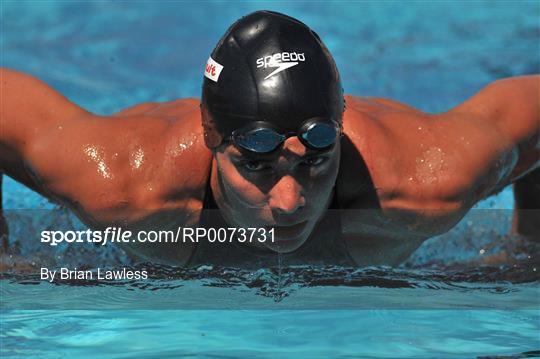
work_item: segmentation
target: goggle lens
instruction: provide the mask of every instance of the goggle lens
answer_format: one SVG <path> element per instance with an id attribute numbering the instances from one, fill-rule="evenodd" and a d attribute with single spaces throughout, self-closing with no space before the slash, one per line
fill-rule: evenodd
<path id="1" fill-rule="evenodd" d="M 332 145 L 336 141 L 337 130 L 336 126 L 326 123 L 317 123 L 310 126 L 307 131 L 303 132 L 300 136 L 308 145 L 316 149 L 323 149 L 328 147 Z"/>
<path id="2" fill-rule="evenodd" d="M 285 136 L 279 134 L 273 130 L 268 128 L 260 128 L 258 129 L 252 130 L 244 134 L 239 134 L 234 137 L 235 144 L 243 148 L 253 152 L 262 153 L 267 153 L 272 151 L 276 149 L 284 140 Z"/>
<path id="3" fill-rule="evenodd" d="M 246 131 L 238 130 L 233 132 L 232 137 L 234 144 L 249 151 L 257 153 L 268 153 L 273 151 L 279 147 L 287 138 L 296 134 L 294 133 L 284 135 L 277 132 L 273 128 L 265 127 L 260 127 Z M 338 132 L 338 125 L 334 123 L 322 122 L 315 122 L 302 127 L 298 136 L 303 144 L 313 149 L 320 150 L 327 148 L 335 143 Z"/>

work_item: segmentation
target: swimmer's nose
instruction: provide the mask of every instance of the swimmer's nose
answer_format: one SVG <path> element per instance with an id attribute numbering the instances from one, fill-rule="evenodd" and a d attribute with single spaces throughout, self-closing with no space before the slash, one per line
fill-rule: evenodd
<path id="1" fill-rule="evenodd" d="M 270 197 L 269 204 L 270 208 L 280 214 L 292 214 L 296 212 L 305 205 L 305 199 L 301 192 L 302 188 L 298 182 L 292 176 L 283 176 L 270 191 Z"/>

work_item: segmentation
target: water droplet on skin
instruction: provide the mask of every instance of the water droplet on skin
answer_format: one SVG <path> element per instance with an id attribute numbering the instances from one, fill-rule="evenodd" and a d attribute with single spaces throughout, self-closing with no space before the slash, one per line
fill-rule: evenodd
<path id="1" fill-rule="evenodd" d="M 63 126 L 59 125 L 58 128 L 59 130 L 63 130 Z"/>
<path id="2" fill-rule="evenodd" d="M 90 161 L 97 163 L 97 170 L 100 175 L 105 178 L 111 179 L 113 177 L 107 165 L 104 160 L 104 152 L 103 148 L 96 146 L 91 145 L 87 145 L 83 148 L 83 152 L 89 157 Z"/>
<path id="3" fill-rule="evenodd" d="M 418 126 L 418 130 L 422 131 L 421 130 L 423 129 L 422 126 Z"/>
<path id="4" fill-rule="evenodd" d="M 140 147 L 131 153 L 131 155 L 130 162 L 133 169 L 139 169 L 143 163 L 145 158 L 144 150 Z"/>
<path id="5" fill-rule="evenodd" d="M 416 159 L 416 177 L 420 182 L 425 184 L 429 184 L 437 182 L 440 176 L 440 173 L 443 168 L 442 162 L 443 164 L 444 153 L 441 148 L 433 146 L 429 148 L 423 152 L 422 156 Z"/>
<path id="6" fill-rule="evenodd" d="M 193 145 L 196 141 L 196 138 L 190 138 L 188 139 L 182 139 L 180 143 L 177 143 L 172 146 L 168 151 L 171 155 L 176 156 L 177 156 L 183 153 L 184 151 L 193 146 Z"/>

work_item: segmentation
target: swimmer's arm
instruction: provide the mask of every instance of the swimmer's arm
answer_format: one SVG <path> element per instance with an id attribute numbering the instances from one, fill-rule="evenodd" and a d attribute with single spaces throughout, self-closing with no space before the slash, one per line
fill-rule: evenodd
<path id="1" fill-rule="evenodd" d="M 85 110 L 71 102 L 66 98 L 43 82 L 32 76 L 6 68 L 0 68 L 0 94 L 1 98 L 0 113 L 0 160 L 3 164 L 11 156 L 24 153 L 24 149 L 32 143 L 33 139 L 40 135 L 41 131 L 45 128 L 49 128 L 56 123 L 61 123 L 82 115 L 89 114 Z"/>
<path id="2" fill-rule="evenodd" d="M 26 165 L 29 151 L 33 144 L 45 133 L 47 128 L 57 127 L 68 122 L 72 119 L 81 116 L 87 116 L 89 113 L 73 103 L 43 82 L 33 77 L 23 73 L 5 68 L 0 68 L 0 172 L 5 173 L 41 194 L 42 185 L 36 182 L 32 175 L 28 173 Z M 62 161 L 58 157 L 56 161 Z"/>
<path id="3" fill-rule="evenodd" d="M 500 190 L 510 183 L 540 167 L 540 75 L 529 75 L 509 78 L 498 80 L 488 85 L 475 95 L 447 113 L 439 116 L 443 117 L 448 116 L 458 118 L 475 124 L 477 131 L 484 131 L 486 141 L 482 148 L 490 148 L 490 152 L 496 155 L 485 157 L 484 177 L 477 180 L 482 190 L 477 191 L 477 201 Z"/>

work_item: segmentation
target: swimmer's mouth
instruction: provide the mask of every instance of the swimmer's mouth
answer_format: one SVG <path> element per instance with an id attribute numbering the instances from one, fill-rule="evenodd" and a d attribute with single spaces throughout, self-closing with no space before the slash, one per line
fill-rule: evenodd
<path id="1" fill-rule="evenodd" d="M 296 237 L 303 233 L 307 225 L 308 221 L 305 221 L 294 225 L 282 226 L 277 225 L 271 226 L 266 226 L 267 231 L 273 229 L 274 229 L 274 234 L 276 238 L 283 239 L 287 239 Z"/>

